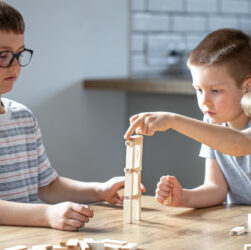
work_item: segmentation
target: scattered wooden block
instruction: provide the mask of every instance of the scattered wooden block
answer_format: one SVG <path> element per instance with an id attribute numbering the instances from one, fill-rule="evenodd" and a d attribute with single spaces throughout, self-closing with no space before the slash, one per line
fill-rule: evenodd
<path id="1" fill-rule="evenodd" d="M 78 239 L 69 239 L 66 244 L 67 248 L 68 249 L 75 250 L 79 250 L 80 248 L 80 244 Z"/>
<path id="2" fill-rule="evenodd" d="M 104 242 L 106 244 L 110 244 L 122 246 L 127 244 L 127 241 L 113 240 L 109 239 L 105 239 Z"/>
<path id="3" fill-rule="evenodd" d="M 66 245 L 67 241 L 60 241 L 59 244 L 60 246 L 65 247 L 66 247 Z"/>
<path id="4" fill-rule="evenodd" d="M 251 213 L 249 213 L 248 216 L 248 232 L 250 232 L 251 234 Z"/>
<path id="5" fill-rule="evenodd" d="M 122 188 L 117 191 L 117 195 L 121 198 L 122 197 L 124 197 L 124 188 Z"/>
<path id="6" fill-rule="evenodd" d="M 53 250 L 53 246 L 50 244 L 43 244 L 39 245 L 36 245 L 32 246 L 32 249 L 39 250 Z"/>
<path id="7" fill-rule="evenodd" d="M 66 250 L 67 248 L 63 246 L 57 245 L 53 245 L 53 250 Z"/>
<path id="8" fill-rule="evenodd" d="M 96 241 L 91 238 L 84 238 L 84 242 L 88 244 L 91 250 L 104 250 L 104 241 L 100 241 L 96 240 Z"/>
<path id="9" fill-rule="evenodd" d="M 121 246 L 119 245 L 106 243 L 104 245 L 104 250 L 121 250 Z"/>
<path id="10" fill-rule="evenodd" d="M 85 242 L 83 241 L 79 241 L 80 245 L 80 249 L 83 250 L 90 250 L 90 246 Z"/>
<path id="11" fill-rule="evenodd" d="M 24 245 L 16 245 L 18 246 L 14 246 L 9 248 L 5 248 L 5 250 L 24 250 L 28 249 L 28 247 Z"/>
<path id="12" fill-rule="evenodd" d="M 137 249 L 137 243 L 128 243 L 128 244 L 121 247 L 121 250 L 133 250 Z"/>
<path id="13" fill-rule="evenodd" d="M 245 234 L 245 227 L 241 226 L 237 226 L 239 227 L 235 227 L 231 229 L 230 234 L 232 236 L 236 236 Z"/>
<path id="14" fill-rule="evenodd" d="M 244 250 L 251 250 L 251 244 L 245 244 L 244 246 Z"/>

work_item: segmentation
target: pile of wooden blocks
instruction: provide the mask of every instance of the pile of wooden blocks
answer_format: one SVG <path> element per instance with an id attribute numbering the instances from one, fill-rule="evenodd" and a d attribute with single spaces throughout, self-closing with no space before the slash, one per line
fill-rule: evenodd
<path id="1" fill-rule="evenodd" d="M 27 247 L 23 245 L 11 247 L 9 248 L 5 248 L 5 250 L 28 250 L 26 249 L 35 250 L 132 250 L 137 249 L 137 244 L 135 243 L 129 243 L 126 241 L 112 240 L 108 239 L 102 240 L 94 240 L 91 238 L 84 238 L 83 240 L 73 239 L 69 239 L 66 243 L 65 241 L 61 241 L 58 245 L 45 244 L 41 245 L 35 245 L 31 247 L 33 248 L 27 248 Z"/>
<path id="2" fill-rule="evenodd" d="M 126 166 L 124 170 L 125 174 L 124 202 L 124 223 L 132 223 L 133 219 L 139 221 L 141 218 L 141 178 L 142 164 L 143 142 L 143 136 L 139 135 L 131 136 L 130 140 L 127 140 L 125 143 L 127 147 L 126 150 Z"/>

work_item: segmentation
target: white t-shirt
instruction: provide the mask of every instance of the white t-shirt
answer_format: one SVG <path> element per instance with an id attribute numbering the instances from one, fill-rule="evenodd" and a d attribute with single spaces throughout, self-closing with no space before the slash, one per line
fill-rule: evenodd
<path id="1" fill-rule="evenodd" d="M 8 99 L 2 97 L 2 102 L 5 108 L 5 113 L 0 115 L 0 199 L 4 200 L 28 203 L 38 200 L 38 188 L 48 185 L 50 183 L 58 177 L 57 172 L 52 168 L 46 153 L 42 140 L 40 129 L 37 121 L 32 112 L 23 105 Z"/>

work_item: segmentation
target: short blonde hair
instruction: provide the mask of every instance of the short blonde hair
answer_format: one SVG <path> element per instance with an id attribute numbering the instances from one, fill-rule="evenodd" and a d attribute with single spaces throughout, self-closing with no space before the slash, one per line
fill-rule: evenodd
<path id="1" fill-rule="evenodd" d="M 213 65 L 225 65 L 230 75 L 235 81 L 238 88 L 243 88 L 243 84 L 247 78 L 251 77 L 251 40 L 249 36 L 241 30 L 235 29 L 230 29 L 226 28 L 217 30 L 211 33 L 204 38 L 190 54 L 187 63 L 188 69 L 192 66 Z M 241 101 L 241 105 L 246 115 L 251 116 L 251 95 L 249 92 L 244 94 Z"/>

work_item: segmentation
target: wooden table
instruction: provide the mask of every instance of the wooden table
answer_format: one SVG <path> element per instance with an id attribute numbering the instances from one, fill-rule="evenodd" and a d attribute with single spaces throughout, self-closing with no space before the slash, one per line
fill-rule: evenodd
<path id="1" fill-rule="evenodd" d="M 142 220 L 134 224 L 123 224 L 123 210 L 121 206 L 116 206 L 105 204 L 94 205 L 95 215 L 93 219 L 79 232 L 69 232 L 56 230 L 47 228 L 0 226 L 0 249 L 16 245 L 23 244 L 30 247 L 36 244 L 57 243 L 61 240 L 66 240 L 72 238 L 76 238 L 80 239 L 87 238 L 93 238 L 97 240 L 109 238 L 111 239 L 124 240 L 138 243 L 138 249 L 150 249 L 154 250 L 161 249 L 165 250 L 170 249 L 201 250 L 205 249 L 232 250 L 243 249 L 244 243 L 251 243 L 251 232 L 241 236 L 230 236 L 229 232 L 231 228 L 238 226 L 247 226 L 247 216 L 251 211 L 251 206 L 220 206 L 203 209 L 171 208 L 163 206 L 156 202 L 152 196 L 142 196 Z"/>

